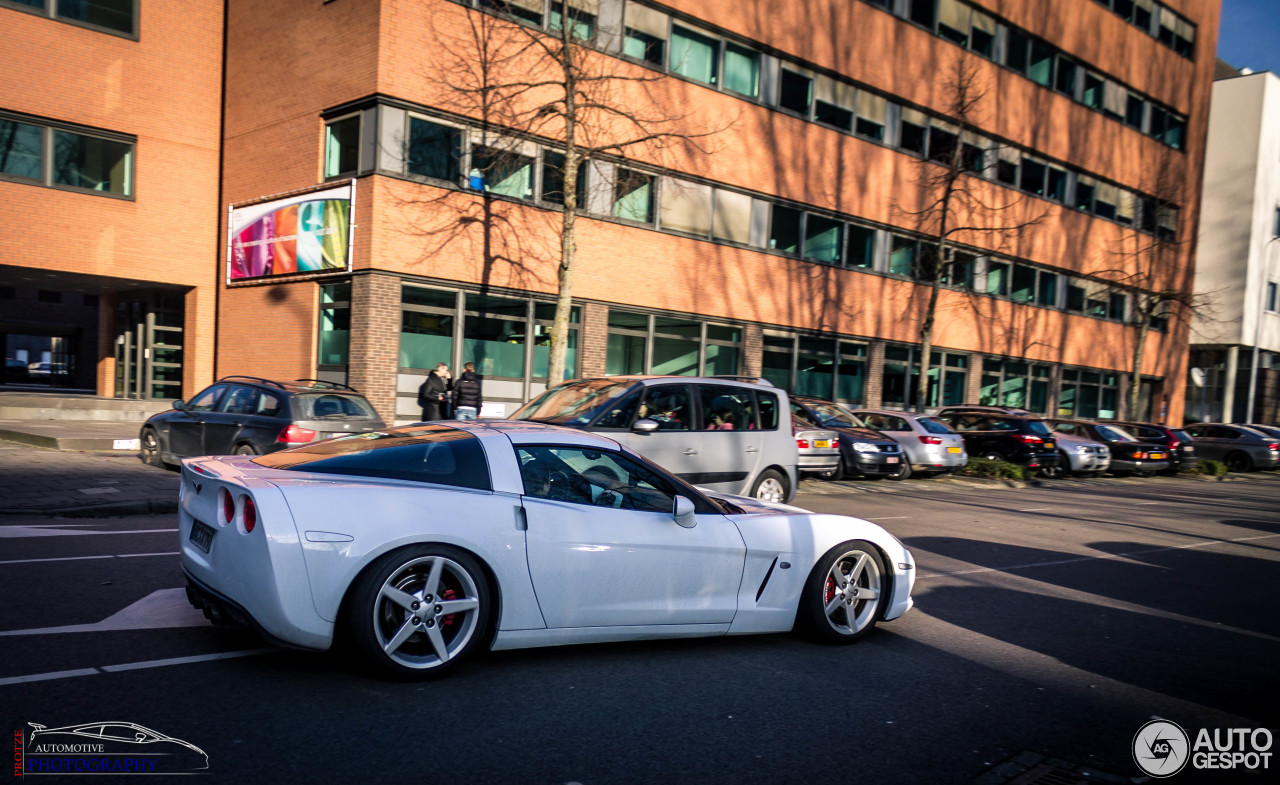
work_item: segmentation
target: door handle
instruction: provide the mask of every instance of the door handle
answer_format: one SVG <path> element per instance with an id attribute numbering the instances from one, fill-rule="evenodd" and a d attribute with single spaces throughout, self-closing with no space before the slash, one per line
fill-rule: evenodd
<path id="1" fill-rule="evenodd" d="M 757 447 L 753 446 L 747 446 L 744 451 L 747 453 L 755 453 L 759 451 Z"/>
<path id="2" fill-rule="evenodd" d="M 683 450 L 683 454 L 688 455 L 693 455 L 698 453 L 698 450 L 691 448 L 687 448 Z"/>

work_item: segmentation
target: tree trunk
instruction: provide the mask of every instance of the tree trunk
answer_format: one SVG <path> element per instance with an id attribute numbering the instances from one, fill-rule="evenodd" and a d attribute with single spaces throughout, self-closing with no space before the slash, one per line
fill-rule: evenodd
<path id="1" fill-rule="evenodd" d="M 556 308 L 553 322 L 549 355 L 548 387 L 552 387 L 564 381 L 565 376 L 570 318 L 572 305 L 573 266 L 576 247 L 575 236 L 579 150 L 575 147 L 577 126 L 576 86 L 576 74 L 571 41 L 573 24 L 568 12 L 567 3 L 561 0 L 561 64 L 565 93 L 563 118 L 566 147 L 563 178 L 564 185 L 560 261 L 558 267 Z"/>
<path id="2" fill-rule="evenodd" d="M 1130 420 L 1139 420 L 1138 406 L 1141 390 L 1141 367 L 1145 345 L 1145 340 L 1148 328 L 1148 317 L 1144 311 L 1138 315 L 1140 320 L 1133 356 L 1132 372 L 1128 394 L 1126 418 Z"/>

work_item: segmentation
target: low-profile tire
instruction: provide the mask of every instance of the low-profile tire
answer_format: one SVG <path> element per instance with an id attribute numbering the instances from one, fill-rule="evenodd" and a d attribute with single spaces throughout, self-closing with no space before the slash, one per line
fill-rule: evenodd
<path id="1" fill-rule="evenodd" d="M 142 430 L 140 437 L 140 459 L 145 463 L 152 466 L 163 468 L 165 464 L 160 453 L 160 444 L 158 434 L 154 428 L 148 427 Z"/>
<path id="2" fill-rule="evenodd" d="M 913 474 L 913 470 L 908 460 L 906 460 L 906 456 L 903 452 L 898 468 L 895 472 L 885 475 L 887 479 L 900 481 L 910 478 Z"/>
<path id="3" fill-rule="evenodd" d="M 807 635 L 821 642 L 832 644 L 851 644 L 868 634 L 882 616 L 889 595 L 886 566 L 878 550 L 868 541 L 855 540 L 845 542 L 826 552 L 817 562 L 804 585 L 797 612 L 797 627 Z"/>
<path id="4" fill-rule="evenodd" d="M 359 655 L 383 675 L 404 679 L 433 678 L 448 673 L 485 645 L 491 614 L 490 588 L 480 564 L 468 553 L 447 545 L 414 545 L 388 553 L 369 566 L 358 578 L 346 614 L 355 648 Z"/>
<path id="5" fill-rule="evenodd" d="M 1247 454 L 1237 451 L 1226 455 L 1225 462 L 1229 471 L 1243 473 L 1251 471 L 1253 467 L 1253 462 Z"/>
<path id="6" fill-rule="evenodd" d="M 773 469 L 765 469 L 757 478 L 750 492 L 750 496 L 763 501 L 783 503 L 787 496 L 787 480 L 781 473 Z"/>
<path id="7" fill-rule="evenodd" d="M 257 450 L 250 444 L 246 443 L 242 443 L 237 445 L 233 451 L 233 454 L 239 456 L 253 456 L 258 454 Z"/>

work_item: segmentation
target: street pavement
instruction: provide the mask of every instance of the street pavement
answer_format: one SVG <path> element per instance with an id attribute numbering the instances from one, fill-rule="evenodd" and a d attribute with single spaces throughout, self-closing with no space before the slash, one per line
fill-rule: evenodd
<path id="1" fill-rule="evenodd" d="M 93 519 L 27 515 L 0 516 L 0 588 L 8 599 L 0 619 L 0 706 L 15 731 L 111 719 L 133 722 L 190 742 L 207 752 L 213 782 L 412 781 L 426 783 L 802 783 L 840 781 L 1001 784 L 1023 782 L 1052 769 L 1060 782 L 1140 782 L 1130 749 L 1136 730 L 1155 715 L 1189 729 L 1279 726 L 1280 622 L 1273 599 L 1280 582 L 1280 474 L 1259 472 L 1226 484 L 1174 478 L 1145 483 L 1097 481 L 1026 488 L 929 483 L 804 483 L 798 505 L 873 519 L 907 543 L 917 560 L 916 608 L 853 647 L 826 647 L 785 635 L 569 647 L 490 653 L 439 682 L 399 683 L 377 680 L 339 656 L 273 649 L 242 629 L 212 626 L 184 602 L 173 514 Z M 1180 773 L 1169 782 L 1276 782 L 1274 767 L 1264 775 Z"/>
<path id="2" fill-rule="evenodd" d="M 176 511 L 179 476 L 176 471 L 148 466 L 139 461 L 137 452 L 106 453 L 61 451 L 36 447 L 9 441 L 0 441 L 0 514 L 59 514 L 84 516 Z"/>

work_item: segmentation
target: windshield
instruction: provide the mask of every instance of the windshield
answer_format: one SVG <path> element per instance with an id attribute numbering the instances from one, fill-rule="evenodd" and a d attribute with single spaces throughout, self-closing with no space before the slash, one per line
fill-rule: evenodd
<path id="1" fill-rule="evenodd" d="M 511 419 L 528 420 L 573 427 L 586 425 L 605 407 L 628 391 L 634 382 L 620 382 L 609 379 L 595 379 L 566 384 L 547 390 L 514 413 Z"/>
<path id="2" fill-rule="evenodd" d="M 865 427 L 863 422 L 849 411 L 834 403 L 804 401 L 803 406 L 811 411 L 816 418 L 819 425 L 826 427 Z"/>
<path id="3" fill-rule="evenodd" d="M 1108 441 L 1119 442 L 1135 442 L 1138 440 L 1127 432 L 1117 426 L 1105 425 L 1097 425 L 1096 429 L 1099 435 L 1104 439 Z"/>

